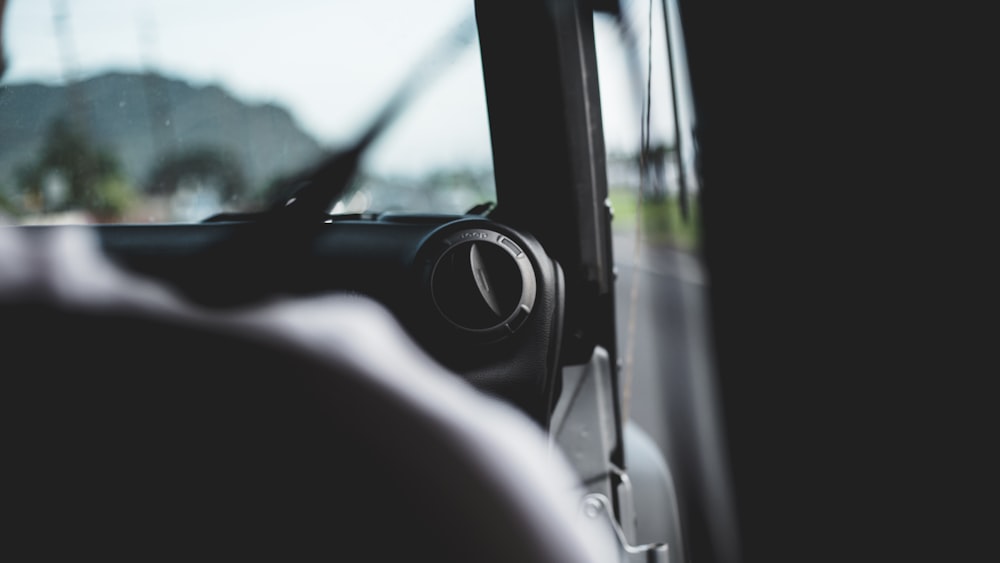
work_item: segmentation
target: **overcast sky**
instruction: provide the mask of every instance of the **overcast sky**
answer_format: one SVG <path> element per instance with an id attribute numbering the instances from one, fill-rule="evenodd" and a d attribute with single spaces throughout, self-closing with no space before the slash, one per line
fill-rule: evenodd
<path id="1" fill-rule="evenodd" d="M 147 66 L 197 85 L 218 84 L 248 103 L 271 102 L 288 108 L 301 127 L 322 142 L 334 146 L 362 128 L 413 66 L 450 28 L 472 12 L 472 0 L 411 1 L 211 0 L 9 0 L 5 33 L 10 67 L 4 82 L 40 81 L 60 84 L 67 66 L 84 77 L 110 70 L 139 70 Z M 378 147 L 372 165 L 385 170 L 408 172 L 461 163 L 481 166 L 490 164 L 489 136 L 477 43 L 471 44 L 418 100 Z M 640 109 L 619 37 L 609 21 L 596 22 L 606 141 L 609 151 L 633 151 L 639 140 Z M 661 125 L 653 130 L 670 131 L 669 104 L 663 49 L 654 49 L 653 62 L 663 71 L 654 75 L 654 120 Z M 67 34 L 73 48 L 67 58 L 61 52 L 53 14 L 66 10 Z M 655 17 L 653 34 L 662 34 L 662 17 Z M 636 2 L 636 9 L 644 10 L 647 2 Z"/>

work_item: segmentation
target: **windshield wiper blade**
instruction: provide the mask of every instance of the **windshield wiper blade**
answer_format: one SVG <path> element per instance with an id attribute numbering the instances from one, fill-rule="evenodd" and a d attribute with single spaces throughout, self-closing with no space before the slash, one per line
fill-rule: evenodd
<path id="1" fill-rule="evenodd" d="M 327 156 L 292 180 L 289 186 L 292 195 L 282 196 L 270 206 L 265 216 L 301 221 L 326 220 L 333 205 L 342 199 L 358 171 L 362 158 L 370 146 L 395 120 L 406 106 L 438 76 L 461 50 L 472 42 L 476 34 L 474 14 L 470 14 L 461 21 L 431 49 L 403 81 L 394 94 L 358 139 L 346 147 Z"/>

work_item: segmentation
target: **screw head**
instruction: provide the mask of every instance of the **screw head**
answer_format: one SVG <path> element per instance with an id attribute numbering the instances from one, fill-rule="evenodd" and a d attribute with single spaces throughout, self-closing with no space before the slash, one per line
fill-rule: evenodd
<path id="1" fill-rule="evenodd" d="M 603 505 L 597 498 L 587 498 L 584 500 L 583 511 L 588 518 L 597 518 L 603 510 Z"/>

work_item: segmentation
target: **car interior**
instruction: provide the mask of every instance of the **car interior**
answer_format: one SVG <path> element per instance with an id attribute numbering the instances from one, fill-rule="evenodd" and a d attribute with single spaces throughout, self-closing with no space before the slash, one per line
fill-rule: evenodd
<path id="1" fill-rule="evenodd" d="M 17 514 L 16 534 L 39 561 L 67 548 L 110 558 L 313 558 L 399 560 L 419 556 L 439 561 L 741 561 L 722 430 L 692 406 L 677 415 L 694 423 L 672 429 L 679 449 L 666 453 L 623 421 L 621 333 L 616 324 L 616 270 L 594 23 L 595 13 L 620 17 L 623 7 L 613 1 L 476 0 L 473 15 L 439 43 L 352 139 L 284 178 L 257 209 L 215 212 L 196 222 L 0 226 L 0 296 L 5 354 L 2 392 L 17 486 L 3 503 Z M 442 54 L 467 41 L 474 28 L 482 69 L 496 197 L 460 211 L 331 211 L 350 194 L 369 150 L 419 93 Z M 663 1 L 662 12 L 676 15 L 676 3 Z M 698 438 L 682 439 L 695 426 Z"/>

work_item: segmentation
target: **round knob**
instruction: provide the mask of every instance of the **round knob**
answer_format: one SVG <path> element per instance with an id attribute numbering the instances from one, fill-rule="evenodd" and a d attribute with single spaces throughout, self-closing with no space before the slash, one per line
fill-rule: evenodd
<path id="1" fill-rule="evenodd" d="M 446 247 L 434 264 L 431 275 L 431 292 L 434 303 L 441 315 L 453 325 L 466 331 L 488 335 L 503 336 L 511 334 L 526 320 L 534 303 L 535 291 L 534 271 L 527 256 L 516 243 L 499 233 L 482 229 L 461 231 L 447 238 Z"/>

